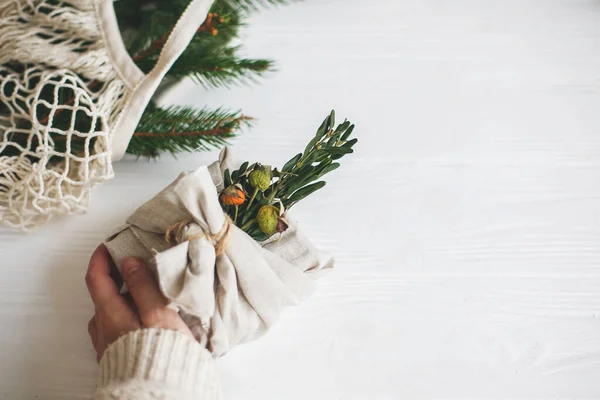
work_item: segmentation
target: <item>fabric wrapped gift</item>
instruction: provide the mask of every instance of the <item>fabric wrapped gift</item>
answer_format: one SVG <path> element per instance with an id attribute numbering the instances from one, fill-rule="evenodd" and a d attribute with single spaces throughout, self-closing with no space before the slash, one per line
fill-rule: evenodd
<path id="1" fill-rule="evenodd" d="M 232 223 L 220 206 L 218 194 L 223 188 L 223 176 L 226 169 L 232 171 L 239 166 L 232 164 L 229 152 L 225 148 L 217 162 L 189 173 L 184 173 L 152 199 L 140 207 L 127 219 L 127 223 L 106 239 L 105 243 L 120 272 L 123 261 L 129 257 L 139 257 L 150 266 L 163 293 L 180 313 L 198 340 L 206 345 L 215 357 L 223 355 L 237 344 L 252 340 L 264 334 L 280 315 L 285 306 L 297 304 L 311 295 L 315 288 L 315 279 L 333 266 L 333 259 L 323 256 L 299 229 L 297 223 L 290 219 L 289 229 L 262 243 L 257 242 Z M 173 230 L 177 226 L 176 243 L 172 244 L 166 238 Z"/>

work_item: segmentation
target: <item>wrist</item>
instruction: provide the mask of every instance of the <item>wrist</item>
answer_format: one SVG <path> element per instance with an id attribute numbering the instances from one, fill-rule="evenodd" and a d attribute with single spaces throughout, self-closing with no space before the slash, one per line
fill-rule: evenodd
<path id="1" fill-rule="evenodd" d="M 218 378 L 214 361 L 209 352 L 188 335 L 172 330 L 151 328 L 136 330 L 121 337 L 107 348 L 100 362 L 101 374 L 99 389 L 108 389 L 117 384 L 125 383 L 129 386 L 138 384 L 147 387 L 157 385 L 166 390 L 178 390 L 191 396 L 197 393 L 207 393 L 214 392 L 216 399 L 218 391 Z"/>

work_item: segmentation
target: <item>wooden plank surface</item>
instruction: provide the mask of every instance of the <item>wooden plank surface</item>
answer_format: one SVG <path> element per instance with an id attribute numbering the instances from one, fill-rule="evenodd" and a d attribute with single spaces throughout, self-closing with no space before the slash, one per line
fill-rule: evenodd
<path id="1" fill-rule="evenodd" d="M 600 5 L 593 0 L 373 0 L 311 0 L 256 15 L 243 35 L 250 55 L 277 58 L 279 70 L 258 86 L 206 91 L 187 82 L 164 95 L 164 103 L 230 105 L 258 118 L 255 128 L 234 142 L 236 154 L 279 165 L 302 146 L 331 107 L 357 124 L 358 150 L 329 179 L 328 187 L 296 208 L 296 216 L 318 245 L 336 255 L 338 268 L 323 280 L 318 293 L 303 306 L 290 309 L 271 333 L 260 340 L 240 347 L 219 361 L 226 399 L 278 399 L 523 398 L 600 398 L 600 46 Z M 0 235 L 0 399 L 82 399 L 91 392 L 97 367 L 85 327 L 92 310 L 83 281 L 87 260 L 95 245 L 141 203 L 183 171 L 211 161 L 217 154 L 202 153 L 148 163 L 127 159 L 116 165 L 116 178 L 95 191 L 89 214 L 53 223 L 28 235 L 1 229 Z"/>

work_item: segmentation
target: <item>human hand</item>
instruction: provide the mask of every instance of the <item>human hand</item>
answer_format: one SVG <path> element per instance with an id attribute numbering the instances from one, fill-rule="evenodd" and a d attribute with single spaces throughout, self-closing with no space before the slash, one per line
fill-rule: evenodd
<path id="1" fill-rule="evenodd" d="M 169 302 L 163 295 L 148 268 L 141 260 L 134 258 L 126 259 L 123 265 L 123 278 L 130 292 L 129 297 L 120 294 L 118 286 L 110 275 L 112 260 L 105 246 L 101 244 L 92 255 L 86 276 L 86 284 L 95 307 L 95 314 L 88 324 L 88 329 L 99 362 L 107 347 L 121 336 L 141 328 L 159 328 L 179 331 L 193 338 L 192 334 L 177 312 L 167 307 Z"/>

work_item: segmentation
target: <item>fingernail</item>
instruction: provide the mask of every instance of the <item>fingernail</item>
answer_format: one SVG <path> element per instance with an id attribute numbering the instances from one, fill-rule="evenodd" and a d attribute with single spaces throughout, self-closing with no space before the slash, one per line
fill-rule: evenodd
<path id="1" fill-rule="evenodd" d="M 129 258 L 124 261 L 123 268 L 125 274 L 129 275 L 133 273 L 143 266 L 142 262 L 139 259 L 135 258 Z"/>

